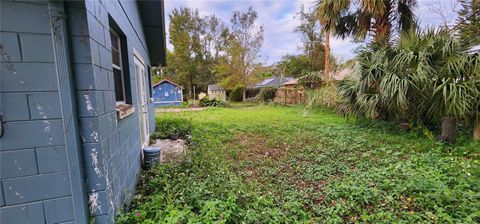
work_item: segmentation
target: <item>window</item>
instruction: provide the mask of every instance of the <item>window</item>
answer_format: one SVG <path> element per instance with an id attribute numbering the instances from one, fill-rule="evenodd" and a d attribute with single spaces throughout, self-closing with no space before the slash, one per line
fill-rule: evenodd
<path id="1" fill-rule="evenodd" d="M 130 78 L 129 72 L 128 53 L 127 43 L 125 34 L 121 30 L 111 17 L 109 17 L 112 61 L 113 81 L 114 81 L 113 86 L 115 91 L 117 118 L 122 119 L 126 117 L 134 112 L 134 108 L 132 105 L 132 98 Z"/>
<path id="2" fill-rule="evenodd" d="M 116 101 L 126 103 L 125 85 L 125 81 L 124 72 L 122 61 L 122 50 L 121 48 L 122 44 L 120 36 L 112 28 L 110 31 L 111 44 L 112 62 L 114 81 L 114 85 L 115 91 Z"/>

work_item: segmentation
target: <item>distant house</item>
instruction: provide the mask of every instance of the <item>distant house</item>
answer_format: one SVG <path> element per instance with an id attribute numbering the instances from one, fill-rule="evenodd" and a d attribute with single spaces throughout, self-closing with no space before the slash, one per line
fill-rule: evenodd
<path id="1" fill-rule="evenodd" d="M 154 131 L 154 105 L 151 100 L 150 67 L 165 65 L 166 55 L 166 45 L 163 1 L 112 1 L 90 0 L 20 1 L 0 0 L 0 129 L 0 224 L 19 223 L 114 223 L 115 215 L 122 213 L 134 194 L 142 161 L 142 149 L 149 144 L 149 134 Z"/>
<path id="2" fill-rule="evenodd" d="M 226 100 L 226 90 L 222 87 L 219 86 L 215 84 L 211 84 L 213 85 L 208 85 L 208 97 L 211 99 L 216 99 L 225 102 Z"/>
<path id="3" fill-rule="evenodd" d="M 293 77 L 272 77 L 263 80 L 252 86 L 249 87 L 252 89 L 256 89 L 266 87 L 279 87 L 283 86 L 283 84 L 294 79 Z"/>
<path id="4" fill-rule="evenodd" d="M 153 86 L 153 93 L 154 103 L 156 107 L 167 106 L 181 105 L 183 101 L 183 87 L 177 84 L 172 81 L 167 79 L 164 79 L 159 82 Z"/>

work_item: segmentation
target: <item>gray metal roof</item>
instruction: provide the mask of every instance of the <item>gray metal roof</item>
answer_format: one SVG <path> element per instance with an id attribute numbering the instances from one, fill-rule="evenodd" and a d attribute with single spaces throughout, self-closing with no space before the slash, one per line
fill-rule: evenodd
<path id="1" fill-rule="evenodd" d="M 211 91 L 225 91 L 225 90 L 224 88 L 219 86 L 215 84 L 210 84 L 212 85 L 208 85 L 208 90 Z"/>
<path id="2" fill-rule="evenodd" d="M 294 79 L 293 77 L 283 77 L 283 79 L 280 77 L 273 77 L 265 79 L 264 80 L 258 83 L 251 87 L 253 88 L 272 87 L 279 87 L 283 85 L 286 82 L 290 81 Z"/>

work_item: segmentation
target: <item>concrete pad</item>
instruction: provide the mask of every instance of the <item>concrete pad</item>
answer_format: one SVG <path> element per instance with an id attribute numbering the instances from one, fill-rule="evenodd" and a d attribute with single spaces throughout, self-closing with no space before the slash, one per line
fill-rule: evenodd
<path id="1" fill-rule="evenodd" d="M 186 152 L 187 145 L 185 140 L 181 139 L 176 140 L 164 139 L 157 139 L 155 143 L 151 146 L 159 146 L 161 147 L 160 158 L 160 163 L 173 162 L 177 161 L 177 162 L 182 160 Z"/>
<path id="2" fill-rule="evenodd" d="M 198 108 L 155 108 L 155 112 L 159 113 L 172 112 L 177 113 L 187 111 L 200 111 L 208 109 L 207 107 L 202 107 Z"/>

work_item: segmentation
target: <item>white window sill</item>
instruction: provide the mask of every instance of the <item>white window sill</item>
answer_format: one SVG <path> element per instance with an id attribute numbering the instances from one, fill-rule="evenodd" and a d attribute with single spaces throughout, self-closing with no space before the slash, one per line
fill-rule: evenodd
<path id="1" fill-rule="evenodd" d="M 122 103 L 117 103 L 116 107 L 117 115 L 117 119 L 120 120 L 121 120 L 127 117 L 135 112 L 135 108 L 133 105 Z"/>

